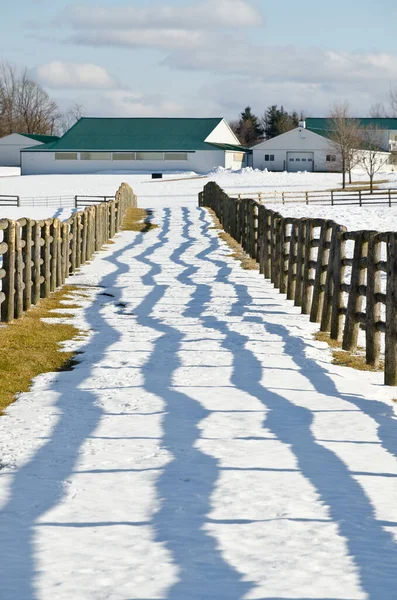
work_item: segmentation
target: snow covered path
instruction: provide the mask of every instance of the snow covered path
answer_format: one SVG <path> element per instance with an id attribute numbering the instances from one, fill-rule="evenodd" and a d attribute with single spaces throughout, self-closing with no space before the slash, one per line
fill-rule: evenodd
<path id="1" fill-rule="evenodd" d="M 256 272 L 243 272 L 209 226 L 210 218 L 204 209 L 184 207 L 156 210 L 154 219 L 161 227 L 147 234 L 122 233 L 109 251 L 102 253 L 73 280 L 92 288 L 93 299 L 83 316 L 92 333 L 75 371 L 41 376 L 0 421 L 0 596 L 2 600 L 150 600 L 236 600 L 240 599 L 293 600 L 391 600 L 397 597 L 397 426 L 391 400 L 394 391 L 381 386 L 382 375 L 357 373 L 330 365 L 328 351 L 311 337 L 316 328 Z"/>

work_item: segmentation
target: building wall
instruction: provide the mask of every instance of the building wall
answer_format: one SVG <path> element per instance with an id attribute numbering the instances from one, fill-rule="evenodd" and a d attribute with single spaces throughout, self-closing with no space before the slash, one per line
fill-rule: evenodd
<path id="1" fill-rule="evenodd" d="M 19 134 L 11 134 L 0 139 L 0 166 L 21 166 L 21 159 L 20 152 L 22 148 L 30 147 L 38 145 L 41 143 Z"/>
<path id="2" fill-rule="evenodd" d="M 313 153 L 314 163 L 314 171 L 322 172 L 333 171 L 337 171 L 338 167 L 336 163 L 326 161 L 327 155 L 335 153 L 331 143 L 325 138 L 303 128 L 298 128 L 291 131 L 264 142 L 252 148 L 253 154 L 253 167 L 259 169 L 267 169 L 273 171 L 281 171 L 288 170 L 288 152 L 308 152 Z M 270 157 L 274 155 L 274 161 L 265 161 L 266 155 Z"/>
<path id="3" fill-rule="evenodd" d="M 235 170 L 239 170 L 247 166 L 246 161 L 246 154 L 241 152 L 237 152 L 227 151 L 225 154 L 225 167 L 229 169 Z"/>
<path id="4" fill-rule="evenodd" d="M 205 142 L 210 143 L 217 143 L 226 144 L 239 145 L 240 143 L 238 139 L 229 126 L 225 120 L 222 120 L 206 139 Z"/>
<path id="5" fill-rule="evenodd" d="M 75 174 L 94 173 L 102 171 L 154 172 L 158 173 L 192 171 L 199 173 L 206 173 L 220 166 L 225 167 L 225 153 L 222 149 L 212 151 L 200 151 L 189 153 L 187 161 L 144 161 L 84 160 L 55 160 L 54 152 L 22 152 L 22 175 L 45 174 Z"/>

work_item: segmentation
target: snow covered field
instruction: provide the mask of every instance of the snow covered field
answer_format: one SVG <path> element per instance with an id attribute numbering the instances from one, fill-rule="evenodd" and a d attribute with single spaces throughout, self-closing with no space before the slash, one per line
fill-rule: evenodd
<path id="1" fill-rule="evenodd" d="M 168 600 L 293 600 L 393 600 L 397 565 L 397 426 L 392 400 L 396 390 L 382 386 L 382 374 L 359 373 L 331 365 L 329 351 L 311 337 L 316 327 L 256 272 L 242 271 L 215 233 L 204 208 L 155 209 L 155 221 L 162 226 L 147 235 L 123 232 L 109 251 L 103 252 L 73 280 L 91 290 L 85 309 L 76 310 L 76 323 L 91 333 L 88 341 L 68 345 L 84 351 L 75 371 L 39 376 L 31 392 L 22 396 L 0 421 L 0 543 L 2 600 L 101 600 L 151 599 Z"/>
<path id="2" fill-rule="evenodd" d="M 169 174 L 162 180 L 152 180 L 149 174 L 133 174 L 129 173 L 82 175 L 55 175 L 0 178 L 0 194 L 14 194 L 20 196 L 23 205 L 20 209 L 0 207 L 0 217 L 17 218 L 24 216 L 32 218 L 43 218 L 55 215 L 63 219 L 68 217 L 73 209 L 73 199 L 75 195 L 91 194 L 96 195 L 114 194 L 122 181 L 129 183 L 138 196 L 139 205 L 148 208 L 157 208 L 181 206 L 193 206 L 197 204 L 197 195 L 208 181 L 215 181 L 230 194 L 280 191 L 329 189 L 340 186 L 341 174 L 293 173 L 271 173 L 246 169 L 240 172 L 232 172 L 219 170 L 206 176 L 197 176 L 193 173 L 189 174 Z M 384 230 L 397 229 L 397 207 L 379 206 L 360 208 L 359 206 L 335 207 L 308 206 L 299 204 L 290 204 L 286 207 L 279 204 L 267 205 L 289 216 L 320 216 L 334 219 L 352 230 L 366 228 Z M 397 174 L 380 174 L 381 179 L 391 180 L 385 187 L 397 187 Z M 353 178 L 357 181 L 368 179 L 363 173 L 355 173 Z M 37 206 L 31 206 L 33 198 L 40 198 Z M 49 198 L 47 208 L 45 198 Z"/>

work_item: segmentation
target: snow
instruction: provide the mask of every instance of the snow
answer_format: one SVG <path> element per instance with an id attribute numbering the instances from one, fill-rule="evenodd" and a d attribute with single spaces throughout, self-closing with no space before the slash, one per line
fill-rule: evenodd
<path id="1" fill-rule="evenodd" d="M 83 351 L 75 371 L 38 376 L 31 391 L 20 398 L 0 420 L 0 511 L 1 600 L 100 600 L 104 599 L 231 600 L 235 599 L 388 600 L 394 599 L 397 562 L 397 424 L 392 401 L 396 390 L 382 386 L 382 374 L 357 372 L 332 365 L 326 345 L 312 340 L 316 327 L 256 272 L 242 270 L 213 229 L 207 212 L 181 199 L 184 206 L 160 207 L 163 197 L 151 198 L 159 228 L 147 234 L 121 233 L 112 246 L 70 280 L 90 290 L 83 309 L 74 310 L 76 324 L 89 332 L 89 338 L 65 345 Z"/>
<path id="2" fill-rule="evenodd" d="M 18 167 L 0 167 L 0 177 L 11 177 L 20 176 L 21 169 Z"/>
<path id="3" fill-rule="evenodd" d="M 149 173 L 132 174 L 127 172 L 78 175 L 52 175 L 0 178 L 0 194 L 13 194 L 21 196 L 21 209 L 0 206 L 0 218 L 18 218 L 22 217 L 41 218 L 56 216 L 66 220 L 73 211 L 73 199 L 75 195 L 113 195 L 123 180 L 129 183 L 138 196 L 140 207 L 156 208 L 197 205 L 197 195 L 209 181 L 215 181 L 233 197 L 242 192 L 255 194 L 259 192 L 316 190 L 333 188 L 341 186 L 341 175 L 333 173 L 278 173 L 248 169 L 232 172 L 221 168 L 202 177 L 193 173 L 169 173 L 161 180 L 152 180 Z M 283 205 L 265 201 L 268 206 L 288 216 L 311 216 L 331 218 L 353 230 L 362 229 L 377 229 L 381 231 L 390 230 L 392 222 L 397 222 L 397 206 L 378 205 L 365 207 L 353 206 L 338 207 L 298 204 Z M 390 180 L 384 187 L 397 187 L 397 173 L 382 174 L 377 178 Z M 366 180 L 367 176 L 360 171 L 354 174 L 354 181 Z"/>

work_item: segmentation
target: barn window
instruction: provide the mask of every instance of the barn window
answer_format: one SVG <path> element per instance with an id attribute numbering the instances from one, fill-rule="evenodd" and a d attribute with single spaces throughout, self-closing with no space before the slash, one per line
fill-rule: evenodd
<path id="1" fill-rule="evenodd" d="M 336 162 L 336 155 L 330 154 L 326 156 L 326 161 L 329 162 Z"/>
<path id="2" fill-rule="evenodd" d="M 129 152 L 131 153 L 126 152 L 122 153 L 121 152 L 117 153 L 113 153 L 112 155 L 112 159 L 114 160 L 118 160 L 122 161 L 127 160 L 135 160 L 135 152 Z"/>
<path id="3" fill-rule="evenodd" d="M 136 155 L 136 160 L 164 160 L 164 153 L 162 152 L 137 152 Z"/>
<path id="4" fill-rule="evenodd" d="M 106 152 L 81 152 L 80 155 L 80 160 L 109 160 L 110 157 L 110 153 Z"/>
<path id="5" fill-rule="evenodd" d="M 182 161 L 188 160 L 188 156 L 187 153 L 182 152 L 180 153 L 175 153 L 177 152 L 171 153 L 173 152 L 167 152 L 169 153 L 165 153 L 165 158 L 163 159 L 167 160 Z"/>
<path id="6" fill-rule="evenodd" d="M 276 160 L 275 159 L 275 155 L 271 155 L 267 154 L 265 156 L 265 161 L 267 162 Z"/>
<path id="7" fill-rule="evenodd" d="M 77 152 L 55 152 L 55 160 L 77 160 Z"/>

